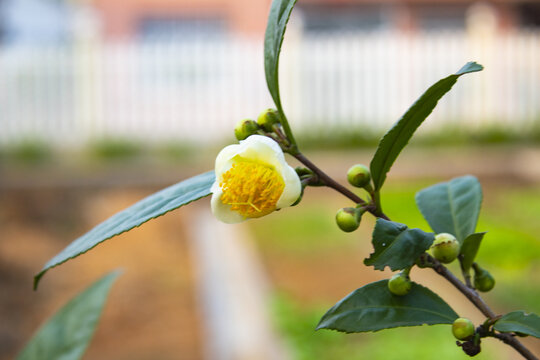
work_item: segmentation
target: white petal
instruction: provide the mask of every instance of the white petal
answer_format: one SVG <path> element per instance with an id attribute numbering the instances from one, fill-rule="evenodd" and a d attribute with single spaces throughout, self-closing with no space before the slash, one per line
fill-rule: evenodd
<path id="1" fill-rule="evenodd" d="M 237 212 L 230 210 L 230 205 L 223 204 L 220 198 L 222 194 L 221 188 L 218 187 L 219 190 L 213 192 L 211 199 L 211 209 L 215 217 L 219 220 L 225 223 L 229 224 L 233 224 L 242 222 L 246 219 Z"/>
<path id="2" fill-rule="evenodd" d="M 216 158 L 215 167 L 216 177 L 219 178 L 222 173 L 227 170 L 223 171 L 222 169 L 231 167 L 226 165 L 229 161 L 237 155 L 241 147 L 238 143 L 224 147 L 219 153 Z"/>
<path id="3" fill-rule="evenodd" d="M 276 205 L 278 209 L 292 205 L 298 198 L 301 194 L 301 183 L 299 178 L 296 172 L 293 168 L 286 164 L 285 165 L 281 172 L 285 185 L 283 192 Z"/>
<path id="4" fill-rule="evenodd" d="M 240 148 L 238 151 L 237 155 L 245 159 L 263 163 L 275 167 L 286 162 L 285 161 L 284 155 L 278 144 L 273 140 L 265 136 L 257 135 L 252 135 L 240 143 Z"/>

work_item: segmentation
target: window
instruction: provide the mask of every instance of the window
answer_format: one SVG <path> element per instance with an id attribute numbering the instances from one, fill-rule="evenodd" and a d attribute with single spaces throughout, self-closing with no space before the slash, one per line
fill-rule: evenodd
<path id="1" fill-rule="evenodd" d="M 299 7 L 302 12 L 302 17 L 304 24 L 304 28 L 306 32 L 323 32 L 346 31 L 358 31 L 377 30 L 384 26 L 383 12 L 380 6 L 376 5 L 341 5 L 337 4 L 331 5 L 316 4 L 302 5 L 300 2 Z"/>
<path id="2" fill-rule="evenodd" d="M 195 40 L 221 38 L 227 35 L 227 31 L 225 21 L 218 18 L 207 18 L 159 17 L 149 17 L 141 20 L 139 24 L 138 35 L 142 40 L 169 39 L 191 41 Z"/>

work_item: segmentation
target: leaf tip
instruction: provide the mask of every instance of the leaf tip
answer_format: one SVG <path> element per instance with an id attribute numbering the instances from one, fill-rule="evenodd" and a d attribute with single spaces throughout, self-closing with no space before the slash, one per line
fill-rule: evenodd
<path id="1" fill-rule="evenodd" d="M 37 291 L 37 290 L 40 280 L 44 274 L 45 274 L 46 270 L 42 270 L 42 271 L 38 273 L 38 274 L 34 276 L 33 287 L 33 291 Z"/>
<path id="2" fill-rule="evenodd" d="M 469 73 L 482 71 L 484 69 L 483 65 L 479 64 L 475 62 L 468 62 L 457 72 L 454 74 L 460 76 Z"/>

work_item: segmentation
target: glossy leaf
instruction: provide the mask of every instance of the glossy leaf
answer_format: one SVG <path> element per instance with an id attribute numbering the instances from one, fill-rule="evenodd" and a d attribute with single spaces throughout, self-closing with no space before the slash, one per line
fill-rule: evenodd
<path id="1" fill-rule="evenodd" d="M 533 313 L 527 314 L 523 311 L 515 311 L 507 314 L 501 317 L 494 325 L 494 329 L 501 332 L 516 332 L 540 338 L 540 317 Z"/>
<path id="2" fill-rule="evenodd" d="M 45 359 L 72 360 L 81 359 L 94 333 L 109 291 L 119 272 L 113 272 L 100 279 L 70 301 L 42 326 L 19 355 L 16 360 L 38 360 Z"/>
<path id="3" fill-rule="evenodd" d="M 316 329 L 330 329 L 348 333 L 376 331 L 384 329 L 397 327 L 442 324 L 452 324 L 458 316 L 440 297 L 427 288 L 413 282 L 411 290 L 407 295 L 401 296 L 392 295 L 387 286 L 388 280 L 381 280 L 367 285 L 354 291 L 335 305 L 323 316 Z"/>
<path id="4" fill-rule="evenodd" d="M 476 178 L 472 176 L 462 176 L 464 177 L 455 178 L 448 182 L 440 183 L 422 190 L 416 194 L 416 201 L 417 205 L 424 217 L 435 233 L 449 233 L 454 235 L 462 245 L 467 237 L 475 232 L 480 210 L 482 199 L 482 191 L 481 186 Z"/>
<path id="5" fill-rule="evenodd" d="M 484 68 L 477 63 L 469 62 L 456 73 L 445 78 L 439 81 L 430 87 L 407 111 L 399 120 L 382 138 L 371 162 L 370 167 L 375 189 L 377 191 L 381 188 L 385 181 L 387 173 L 400 153 L 407 144 L 417 129 L 430 114 L 436 106 L 438 102 L 453 86 L 457 81 L 460 76 L 472 72 L 480 71 Z"/>
<path id="6" fill-rule="evenodd" d="M 480 233 L 475 233 L 470 235 L 465 238 L 461 247 L 460 253 L 463 257 L 461 261 L 461 265 L 463 270 L 467 273 L 471 268 L 482 241 L 486 233 L 485 231 Z"/>
<path id="7" fill-rule="evenodd" d="M 413 265 L 418 257 L 430 247 L 434 239 L 433 233 L 427 233 L 419 229 L 408 229 L 406 225 L 378 218 L 372 236 L 372 242 L 374 247 L 374 251 L 369 258 L 364 260 L 364 264 L 368 266 L 373 265 L 376 270 L 383 270 L 387 265 L 392 271 L 401 270 Z"/>
<path id="8" fill-rule="evenodd" d="M 214 172 L 212 171 L 188 179 L 164 189 L 147 197 L 128 208 L 114 215 L 95 227 L 87 233 L 75 240 L 46 264 L 41 271 L 34 277 L 34 288 L 36 288 L 41 277 L 50 269 L 69 260 L 82 254 L 108 239 L 137 227 L 148 221 L 180 207 L 210 194 L 210 190 L 215 178 Z"/>
<path id="9" fill-rule="evenodd" d="M 264 60 L 266 80 L 269 91 L 281 115 L 281 123 L 288 138 L 292 140 L 293 144 L 295 143 L 291 130 L 281 104 L 278 72 L 279 68 L 279 58 L 287 24 L 293 9 L 297 0 L 273 0 L 272 2 L 265 34 L 264 51 Z"/>

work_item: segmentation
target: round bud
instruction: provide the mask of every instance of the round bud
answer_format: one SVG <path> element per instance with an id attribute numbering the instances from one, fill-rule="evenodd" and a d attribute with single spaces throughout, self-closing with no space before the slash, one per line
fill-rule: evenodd
<path id="1" fill-rule="evenodd" d="M 446 264 L 450 263 L 456 259 L 459 254 L 460 249 L 460 245 L 456 238 L 452 235 L 447 233 L 440 233 L 435 236 L 435 239 L 431 247 L 432 253 L 435 258 L 441 262 Z"/>
<path id="2" fill-rule="evenodd" d="M 350 207 L 346 207 L 348 208 L 343 208 L 339 210 L 336 214 L 336 221 L 338 226 L 342 231 L 347 232 L 351 232 L 355 230 L 359 227 L 360 221 L 360 217 L 359 213 L 357 209 Z"/>
<path id="3" fill-rule="evenodd" d="M 371 177 L 370 170 L 364 165 L 360 164 L 356 164 L 351 167 L 348 171 L 347 176 L 348 182 L 353 186 L 361 188 L 366 186 L 370 183 Z"/>
<path id="4" fill-rule="evenodd" d="M 495 280 L 491 274 L 486 270 L 480 268 L 478 272 L 475 269 L 474 284 L 475 288 L 479 291 L 483 292 L 487 292 L 491 290 L 494 286 L 495 284 Z"/>
<path id="5" fill-rule="evenodd" d="M 455 337 L 459 340 L 466 340 L 472 337 L 475 332 L 475 328 L 473 323 L 469 319 L 463 318 L 459 318 L 454 321 L 452 328 L 452 332 Z"/>
<path id="6" fill-rule="evenodd" d="M 396 295 L 401 296 L 408 294 L 412 287 L 412 283 L 408 275 L 402 273 L 398 273 L 393 276 L 388 282 L 388 288 L 392 294 Z"/>
<path id="7" fill-rule="evenodd" d="M 253 120 L 249 119 L 245 119 L 238 122 L 234 130 L 236 138 L 240 141 L 245 139 L 251 135 L 256 134 L 259 129 L 259 127 L 257 123 Z"/>
<path id="8" fill-rule="evenodd" d="M 272 133 L 273 129 L 272 128 L 274 124 L 276 124 L 280 123 L 280 116 L 278 111 L 274 109 L 269 108 L 260 113 L 260 114 L 257 121 L 259 125 L 267 131 Z"/>

